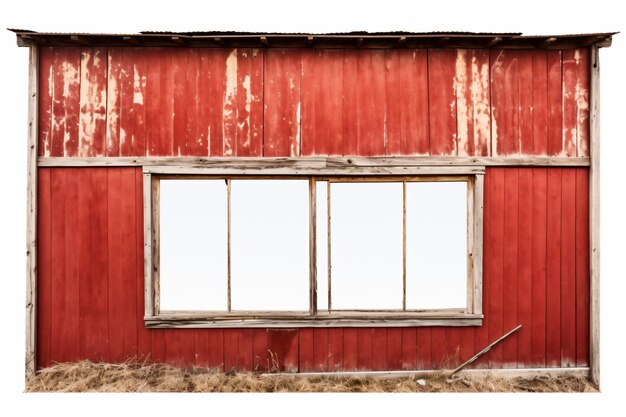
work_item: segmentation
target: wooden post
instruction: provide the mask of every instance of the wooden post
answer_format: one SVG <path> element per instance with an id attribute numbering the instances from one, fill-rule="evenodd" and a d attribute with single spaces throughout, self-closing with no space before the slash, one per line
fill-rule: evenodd
<path id="1" fill-rule="evenodd" d="M 310 275 L 309 284 L 309 306 L 310 314 L 313 315 L 317 314 L 317 262 L 316 231 L 316 224 L 317 220 L 316 213 L 316 182 L 315 178 L 309 178 L 309 271 Z"/>
<path id="2" fill-rule="evenodd" d="M 28 142 L 27 183 L 27 264 L 26 299 L 26 338 L 25 365 L 27 374 L 35 372 L 37 364 L 36 357 L 36 324 L 37 284 L 37 172 L 38 118 L 38 81 L 39 53 L 38 46 L 31 45 L 29 51 L 29 79 Z"/>
<path id="3" fill-rule="evenodd" d="M 591 159 L 590 168 L 589 194 L 590 214 L 590 306 L 590 380 L 600 387 L 599 337 L 600 327 L 599 317 L 600 313 L 599 301 L 600 293 L 600 235 L 600 165 L 600 123 L 599 118 L 600 110 L 599 49 L 596 45 L 591 47 L 590 62 L 590 155 Z"/>

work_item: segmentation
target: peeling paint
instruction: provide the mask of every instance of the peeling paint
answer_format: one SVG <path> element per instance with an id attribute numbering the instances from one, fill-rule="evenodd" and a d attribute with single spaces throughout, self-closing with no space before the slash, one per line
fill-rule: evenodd
<path id="1" fill-rule="evenodd" d="M 296 140 L 291 142 L 291 156 L 299 156 L 300 152 L 301 134 L 301 102 L 298 102 L 296 109 L 296 123 L 297 127 L 296 134 Z"/>
<path id="2" fill-rule="evenodd" d="M 473 106 L 473 113 L 474 121 L 473 125 L 474 133 L 475 154 L 479 154 L 482 148 L 486 148 L 486 154 L 490 155 L 490 115 L 489 92 L 489 67 L 487 63 L 479 64 L 477 59 L 473 56 L 472 63 L 472 75 L 471 94 Z"/>
<path id="3" fill-rule="evenodd" d="M 107 113 L 107 130 L 106 134 L 107 142 L 107 154 L 110 155 L 114 152 L 114 144 L 119 143 L 118 128 L 119 130 L 119 117 L 120 117 L 118 109 L 116 105 L 119 96 L 118 81 L 116 77 L 110 74 L 108 81 Z M 109 64 L 109 68 L 111 68 L 111 64 Z"/>
<path id="4" fill-rule="evenodd" d="M 140 75 L 135 64 L 134 66 L 134 76 L 133 103 L 143 105 L 143 95 L 142 91 L 145 86 L 146 82 L 146 77 Z"/>
<path id="5" fill-rule="evenodd" d="M 75 66 L 68 62 L 63 62 L 62 66 L 62 70 L 64 82 L 63 89 L 63 97 L 68 98 L 70 97 L 70 85 L 79 83 L 79 71 Z"/>
<path id="6" fill-rule="evenodd" d="M 589 155 L 588 142 L 589 139 L 586 134 L 587 130 L 589 115 L 589 90 L 578 80 L 575 89 L 575 99 L 577 107 L 577 134 L 576 141 L 578 153 L 579 156 L 585 156 Z"/>
<path id="7" fill-rule="evenodd" d="M 226 132 L 226 125 L 228 120 L 233 118 L 234 114 L 236 117 L 236 101 L 237 79 L 237 51 L 235 48 L 229 55 L 226 60 L 225 78 L 226 78 L 225 94 L 223 104 L 223 121 L 222 125 L 223 141 L 223 152 L 224 156 L 229 156 L 233 154 L 232 142 L 235 138 L 228 137 L 230 132 Z"/>
<path id="8" fill-rule="evenodd" d="M 458 151 L 458 155 L 462 155 L 464 156 L 468 154 L 468 143 L 469 139 L 468 134 L 468 126 L 470 122 L 469 117 L 468 117 L 471 110 L 468 106 L 465 94 L 465 90 L 467 85 L 467 67 L 466 60 L 467 50 L 457 50 L 455 86 L 456 96 L 457 118 Z"/>
<path id="9" fill-rule="evenodd" d="M 104 69 L 97 66 L 95 62 L 100 62 L 99 56 L 101 52 L 97 51 L 91 56 L 88 51 L 84 51 L 81 55 L 80 82 L 80 111 L 78 139 L 79 140 L 78 153 L 79 156 L 94 156 L 95 147 L 94 144 L 96 132 L 98 125 L 106 121 L 106 83 L 104 82 L 105 74 Z M 94 70 L 92 73 L 89 68 Z"/>

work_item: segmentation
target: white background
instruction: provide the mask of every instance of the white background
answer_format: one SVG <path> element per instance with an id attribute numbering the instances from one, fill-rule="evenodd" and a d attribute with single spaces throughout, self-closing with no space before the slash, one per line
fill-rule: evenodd
<path id="1" fill-rule="evenodd" d="M 622 179 L 626 141 L 623 125 L 624 113 L 625 35 L 617 35 L 611 48 L 602 50 L 602 218 L 601 351 L 602 393 L 595 395 L 400 395 L 262 395 L 114 395 L 23 394 L 26 192 L 27 72 L 28 49 L 16 47 L 14 34 L 0 31 L 1 62 L 0 67 L 0 118 L 2 148 L 0 213 L 0 310 L 4 320 L 0 345 L 3 362 L 0 375 L 1 413 L 6 416 L 44 414 L 48 416 L 150 414 L 154 415 L 215 414 L 293 415 L 348 414 L 388 415 L 392 410 L 406 415 L 431 414 L 528 415 L 529 411 L 557 412 L 561 415 L 604 415 L 614 406 L 623 409 L 625 343 L 623 317 L 626 275 L 624 269 L 626 225 L 625 185 Z M 340 2 L 336 0 L 298 1 L 223 1 L 217 2 L 165 1 L 137 2 L 113 0 L 96 2 L 55 0 L 51 1 L 2 1 L 0 8 L 0 28 L 14 27 L 42 31 L 132 33 L 142 30 L 212 30 L 326 32 L 358 30 L 379 31 L 405 30 L 410 31 L 454 30 L 515 32 L 520 31 L 526 34 L 558 34 L 618 31 L 624 29 L 624 12 L 617 1 L 585 1 L 549 2 L 544 0 L 502 1 L 444 1 L 422 2 L 378 1 Z"/>

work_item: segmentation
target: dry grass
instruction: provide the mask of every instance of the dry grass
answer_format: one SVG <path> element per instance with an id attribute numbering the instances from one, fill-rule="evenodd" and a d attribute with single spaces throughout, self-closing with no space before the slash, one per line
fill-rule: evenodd
<path id="1" fill-rule="evenodd" d="M 28 377 L 26 383 L 26 392 L 597 392 L 597 388 L 583 378 L 569 377 L 550 377 L 546 376 L 530 378 L 469 377 L 463 375 L 449 383 L 442 374 L 425 376 L 418 382 L 418 377 L 382 378 L 360 376 L 342 377 L 307 377 L 292 375 L 263 375 L 252 373 L 240 373 L 229 375 L 199 368 L 181 369 L 166 365 L 134 363 L 116 364 L 84 362 L 54 365 Z"/>

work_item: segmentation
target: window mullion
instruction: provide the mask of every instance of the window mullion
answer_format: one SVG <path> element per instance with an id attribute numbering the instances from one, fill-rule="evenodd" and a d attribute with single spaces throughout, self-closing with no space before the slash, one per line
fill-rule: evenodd
<path id="1" fill-rule="evenodd" d="M 331 288 L 331 268 L 332 270 L 331 261 L 331 182 L 330 177 L 327 182 L 327 244 L 328 278 L 328 312 L 330 313 L 332 309 Z"/>
<path id="2" fill-rule="evenodd" d="M 406 311 L 406 280 L 407 276 L 406 257 L 406 244 L 407 240 L 406 221 L 406 180 L 402 182 L 403 190 L 403 298 L 402 305 L 403 311 Z"/>
<path id="3" fill-rule="evenodd" d="M 309 307 L 311 315 L 317 315 L 317 253 L 316 234 L 317 230 L 316 223 L 317 214 L 316 199 L 316 183 L 315 178 L 311 177 L 309 180 L 309 261 L 310 263 L 309 268 L 310 278 L 309 287 L 310 294 Z"/>

